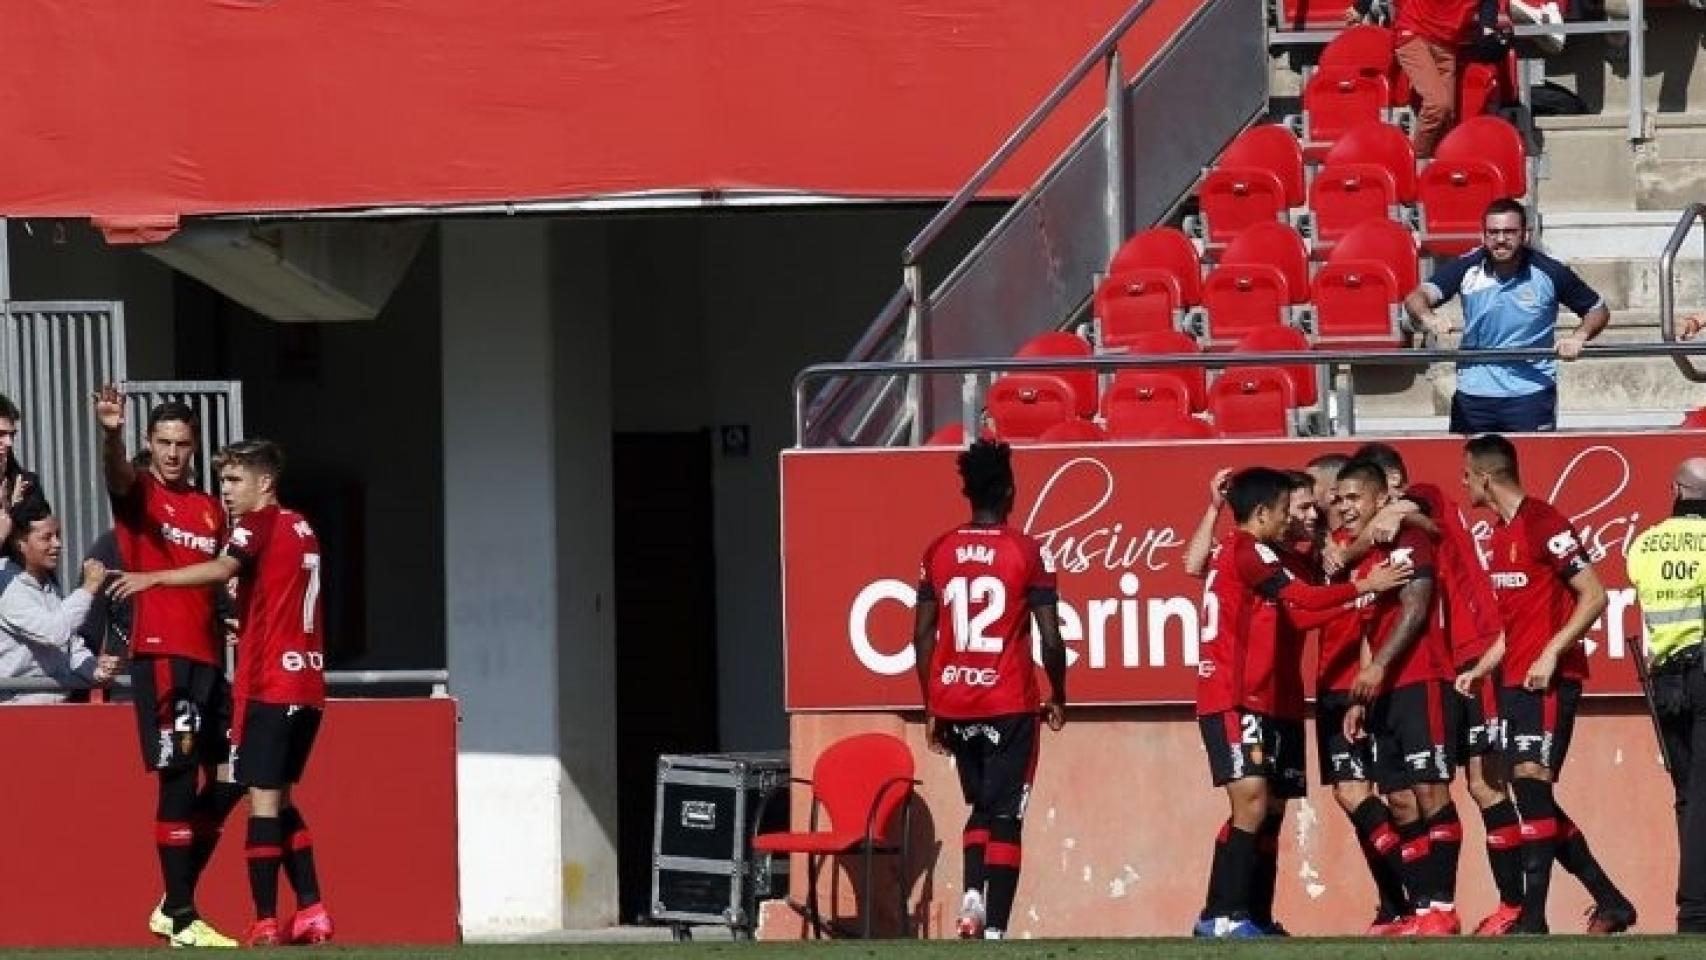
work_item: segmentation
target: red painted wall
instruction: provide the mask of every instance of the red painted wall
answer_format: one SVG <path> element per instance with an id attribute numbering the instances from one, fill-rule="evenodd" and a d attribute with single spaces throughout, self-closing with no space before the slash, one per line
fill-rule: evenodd
<path id="1" fill-rule="evenodd" d="M 0 780 L 0 810 L 7 812 L 6 840 L 0 858 L 0 889 L 7 891 L 0 913 L 0 946 L 123 946 L 149 943 L 145 922 L 162 891 L 153 841 L 155 782 L 143 769 L 130 705 L 92 706 L 12 706 L 0 708 L 0 742 L 7 745 L 7 768 Z M 314 838 L 322 888 L 343 944 L 454 943 L 459 939 L 455 775 L 456 703 L 450 699 L 332 701 L 303 785 L 296 792 Z M 219 930 L 239 937 L 253 918 L 243 854 L 246 804 L 233 815 L 198 896 L 201 911 Z M 281 879 L 281 913 L 292 909 L 288 885 Z"/>
<path id="2" fill-rule="evenodd" d="M 11 216 L 102 215 L 119 218 L 197 213 L 578 197 L 660 189 L 777 189 L 878 197 L 934 197 L 952 193 L 1130 4 L 1131 0 L 1014 3 L 997 0 L 576 0 L 527 0 L 495 6 L 454 0 L 352 3 L 345 0 L 16 0 L 7 17 L 6 54 L 0 63 L 0 214 Z M 997 189 L 1021 189 L 1082 125 L 1102 94 L 1093 76 L 1070 111 Z M 1140 66 L 1196 5 L 1192 0 L 1160 0 L 1128 46 L 1128 70 Z"/>

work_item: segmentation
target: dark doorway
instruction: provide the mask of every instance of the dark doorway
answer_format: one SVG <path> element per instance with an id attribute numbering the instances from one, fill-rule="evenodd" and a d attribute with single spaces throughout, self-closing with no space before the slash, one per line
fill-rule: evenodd
<path id="1" fill-rule="evenodd" d="M 622 918 L 631 921 L 650 913 L 650 867 L 654 822 L 656 760 L 660 754 L 714 752 L 718 743 L 716 624 L 711 441 L 707 431 L 685 433 L 615 435 L 613 453 L 617 671 L 619 831 L 619 881 Z"/>

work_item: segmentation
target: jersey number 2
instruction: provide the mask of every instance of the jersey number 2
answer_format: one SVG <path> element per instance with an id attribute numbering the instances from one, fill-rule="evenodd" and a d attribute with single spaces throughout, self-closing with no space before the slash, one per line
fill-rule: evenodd
<path id="1" fill-rule="evenodd" d="M 978 653 L 1000 653 L 1003 647 L 1003 637 L 985 633 L 1001 619 L 1005 611 L 1005 589 L 1001 579 L 991 576 L 973 578 L 957 577 L 949 581 L 944 590 L 944 599 L 951 609 L 954 620 L 955 644 L 956 650 Z M 970 608 L 973 603 L 980 604 L 982 608 L 972 617 Z"/>
<path id="2" fill-rule="evenodd" d="M 316 553 L 303 555 L 302 566 L 309 574 L 309 580 L 304 594 L 302 616 L 302 628 L 304 634 L 313 634 L 315 625 L 315 611 L 320 590 L 320 556 Z"/>

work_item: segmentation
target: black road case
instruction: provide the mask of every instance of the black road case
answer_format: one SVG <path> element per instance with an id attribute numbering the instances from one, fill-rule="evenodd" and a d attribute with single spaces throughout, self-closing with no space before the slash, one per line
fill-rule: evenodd
<path id="1" fill-rule="evenodd" d="M 786 752 L 660 756 L 658 761 L 652 875 L 652 919 L 674 925 L 682 937 L 691 925 L 720 925 L 749 937 L 757 924 L 757 901 L 786 893 L 788 859 L 753 855 L 751 840 L 753 833 L 787 829 L 789 809 L 789 764 Z M 757 822 L 761 809 L 764 823 Z"/>

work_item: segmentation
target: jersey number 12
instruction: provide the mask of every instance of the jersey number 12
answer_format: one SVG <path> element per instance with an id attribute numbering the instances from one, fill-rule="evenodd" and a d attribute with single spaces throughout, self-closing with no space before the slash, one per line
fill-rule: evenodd
<path id="1" fill-rule="evenodd" d="M 986 633 L 1003 617 L 1005 610 L 1005 586 L 999 578 L 991 576 L 981 576 L 974 579 L 955 577 L 947 583 L 944 592 L 944 600 L 950 608 L 953 617 L 956 651 L 997 654 L 1003 649 L 1003 637 Z M 975 603 L 982 607 L 974 616 L 970 608 Z"/>

